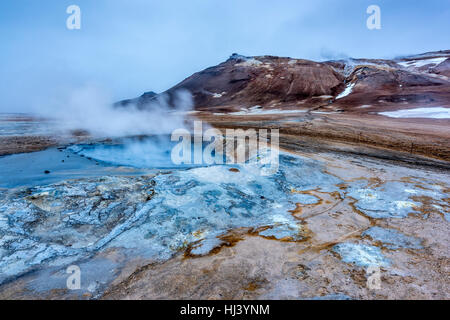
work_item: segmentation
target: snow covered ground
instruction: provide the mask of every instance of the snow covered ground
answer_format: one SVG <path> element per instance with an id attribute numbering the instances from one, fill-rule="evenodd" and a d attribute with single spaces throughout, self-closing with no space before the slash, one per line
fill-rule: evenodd
<path id="1" fill-rule="evenodd" d="M 306 110 L 292 110 L 272 109 L 263 110 L 261 106 L 255 106 L 248 109 L 242 108 L 241 111 L 228 113 L 228 114 L 233 115 L 257 115 L 278 114 L 282 114 L 297 113 L 306 112 Z M 225 113 L 214 113 L 217 115 L 223 115 L 227 113 Z"/>
<path id="2" fill-rule="evenodd" d="M 446 119 L 450 119 L 450 108 L 438 107 L 431 107 L 429 108 L 422 108 L 408 109 L 400 110 L 389 112 L 382 112 L 378 114 L 390 117 L 397 118 L 423 118 Z"/>
<path id="3" fill-rule="evenodd" d="M 336 101 L 338 99 L 344 98 L 343 97 L 347 96 L 351 93 L 353 88 L 355 85 L 355 83 L 351 83 L 349 84 L 348 84 L 344 91 L 336 97 Z"/>
<path id="4" fill-rule="evenodd" d="M 427 59 L 415 60 L 403 62 L 398 62 L 398 64 L 404 67 L 412 67 L 419 68 L 423 66 L 431 64 L 434 65 L 438 65 L 448 59 L 448 57 L 441 57 L 437 58 L 433 58 Z"/>

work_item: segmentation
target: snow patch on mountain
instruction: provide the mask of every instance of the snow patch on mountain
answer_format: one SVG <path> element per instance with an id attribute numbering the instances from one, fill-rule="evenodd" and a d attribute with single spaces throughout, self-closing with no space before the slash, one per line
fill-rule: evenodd
<path id="1" fill-rule="evenodd" d="M 352 91 L 355 85 L 355 83 L 352 83 L 348 84 L 344 91 L 336 97 L 336 101 L 338 99 L 344 98 L 344 97 L 349 95 Z"/>
<path id="2" fill-rule="evenodd" d="M 450 119 L 450 108 L 438 107 L 432 107 L 430 108 L 424 108 L 406 109 L 388 112 L 380 112 L 379 114 L 390 117 L 395 118 L 422 118 L 445 119 Z"/>
<path id="3" fill-rule="evenodd" d="M 419 68 L 428 65 L 438 65 L 448 59 L 448 57 L 441 57 L 437 58 L 433 58 L 417 60 L 416 60 L 401 62 L 396 63 L 404 67 L 412 67 Z"/>

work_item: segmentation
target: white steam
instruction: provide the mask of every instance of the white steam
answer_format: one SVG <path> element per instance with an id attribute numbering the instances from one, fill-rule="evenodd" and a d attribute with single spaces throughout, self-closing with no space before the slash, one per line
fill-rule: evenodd
<path id="1" fill-rule="evenodd" d="M 184 121 L 186 112 L 192 110 L 193 104 L 191 94 L 187 91 L 180 91 L 176 93 L 171 108 L 167 101 L 167 97 L 162 96 L 156 99 L 149 104 L 142 110 L 138 109 L 135 105 L 130 104 L 124 107 L 114 107 L 112 99 L 103 91 L 96 87 L 91 86 L 87 86 L 72 91 L 61 100 L 54 104 L 45 108 L 40 108 L 40 114 L 48 118 L 54 119 L 58 128 L 65 131 L 84 130 L 94 137 L 118 137 L 138 135 L 161 134 L 169 134 L 175 129 L 185 127 Z"/>

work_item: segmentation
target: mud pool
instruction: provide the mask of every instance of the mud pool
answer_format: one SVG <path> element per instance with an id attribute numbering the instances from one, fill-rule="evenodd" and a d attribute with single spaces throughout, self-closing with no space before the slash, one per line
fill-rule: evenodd
<path id="1" fill-rule="evenodd" d="M 226 236 L 232 231 L 245 229 L 254 236 L 275 241 L 309 244 L 312 233 L 317 233 L 309 219 L 314 219 L 334 210 L 329 203 L 346 208 L 354 216 L 367 222 L 350 237 L 333 238 L 323 250 L 335 255 L 344 263 L 358 267 L 377 266 L 389 269 L 393 264 L 392 258 L 388 257 L 393 250 L 424 250 L 423 239 L 392 228 L 376 226 L 379 220 L 408 218 L 427 219 L 430 213 L 438 216 L 447 227 L 450 218 L 448 174 L 427 173 L 411 168 L 388 167 L 373 161 L 361 162 L 361 177 L 354 171 L 355 178 L 350 178 L 346 168 L 332 168 L 334 163 L 324 159 L 281 153 L 278 173 L 262 176 L 260 164 L 220 165 L 201 167 L 176 167 L 167 165 L 170 155 L 165 143 L 148 145 L 144 144 L 127 146 L 104 144 L 84 144 L 32 153 L 0 157 L 0 283 L 4 289 L 16 283 L 21 283 L 21 290 L 32 296 L 66 288 L 66 267 L 78 264 L 82 273 L 81 290 L 71 293 L 77 296 L 100 297 L 133 260 L 142 264 L 168 261 L 178 254 L 188 253 L 192 258 L 205 256 L 229 243 Z M 381 179 L 365 176 L 364 171 L 382 170 L 387 178 Z M 321 231 L 324 235 L 334 233 L 326 228 Z M 345 165 L 348 161 L 340 159 L 340 163 Z"/>

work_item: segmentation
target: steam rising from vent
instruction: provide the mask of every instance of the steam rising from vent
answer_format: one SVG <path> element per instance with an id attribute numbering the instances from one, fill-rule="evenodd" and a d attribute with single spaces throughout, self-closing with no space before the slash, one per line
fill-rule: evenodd
<path id="1" fill-rule="evenodd" d="M 40 114 L 44 116 L 56 120 L 58 128 L 65 131 L 84 130 L 94 137 L 116 137 L 140 135 L 161 134 L 170 134 L 175 128 L 185 128 L 184 117 L 186 112 L 192 110 L 193 104 L 191 94 L 185 90 L 181 90 L 175 93 L 171 104 L 169 105 L 167 96 L 162 95 L 144 107 L 138 109 L 136 105 L 131 104 L 126 107 L 118 108 L 113 106 L 113 102 L 111 98 L 101 90 L 95 87 L 87 86 L 73 91 L 69 94 L 60 102 L 44 109 L 40 108 Z"/>

